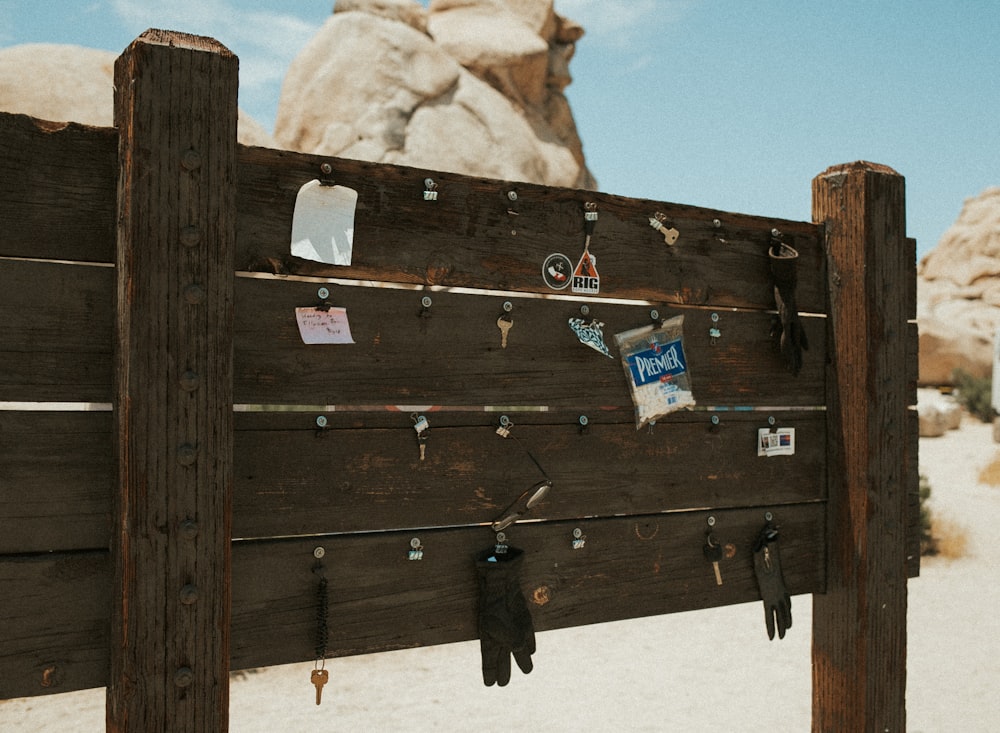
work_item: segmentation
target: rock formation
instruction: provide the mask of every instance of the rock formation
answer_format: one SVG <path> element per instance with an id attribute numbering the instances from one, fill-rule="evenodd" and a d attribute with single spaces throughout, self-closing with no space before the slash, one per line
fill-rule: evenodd
<path id="1" fill-rule="evenodd" d="M 280 146 L 305 152 L 452 171 L 465 174 L 570 187 L 594 188 L 597 184 L 586 167 L 580 140 L 563 90 L 571 82 L 567 66 L 583 28 L 553 12 L 552 0 L 432 0 L 428 9 L 413 0 L 338 0 L 333 14 L 292 63 L 283 85 L 274 136 Z"/>
<path id="2" fill-rule="evenodd" d="M 69 45 L 49 44 L 26 44 L 0 49 L 0 111 L 27 114 L 34 117 L 54 121 L 70 121 L 88 125 L 109 127 L 113 125 L 114 73 L 115 53 Z M 273 146 L 270 135 L 255 121 L 240 110 L 238 124 L 238 141 L 247 145 Z"/>
<path id="3" fill-rule="evenodd" d="M 953 369 L 960 368 L 975 376 L 988 377 L 992 371 L 994 337 L 1000 326 L 1000 187 L 993 187 L 966 201 L 958 219 L 945 233 L 936 247 L 918 265 L 918 317 L 920 333 L 920 382 L 926 384 L 951 383 Z"/>

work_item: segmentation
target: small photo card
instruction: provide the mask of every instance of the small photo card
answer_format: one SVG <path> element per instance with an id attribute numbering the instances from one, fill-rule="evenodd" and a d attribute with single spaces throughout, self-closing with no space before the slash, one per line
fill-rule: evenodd
<path id="1" fill-rule="evenodd" d="M 758 446 L 757 455 L 767 457 L 782 455 L 795 455 L 795 428 L 779 428 L 773 431 L 769 428 L 760 428 L 758 432 Z"/>
<path id="2" fill-rule="evenodd" d="M 355 343 L 352 336 L 346 308 L 331 307 L 327 310 L 321 310 L 314 307 L 300 307 L 295 309 L 296 318 L 302 340 L 306 344 L 351 344 Z"/>

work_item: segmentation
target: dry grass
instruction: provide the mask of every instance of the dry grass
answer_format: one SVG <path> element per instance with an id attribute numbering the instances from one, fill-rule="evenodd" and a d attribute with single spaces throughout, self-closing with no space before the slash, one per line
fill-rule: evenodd
<path id="1" fill-rule="evenodd" d="M 959 524 L 949 519 L 935 516 L 931 522 L 931 532 L 932 542 L 929 554 L 945 560 L 954 560 L 962 558 L 968 554 L 968 537 L 967 530 Z"/>
<path id="2" fill-rule="evenodd" d="M 999 456 L 981 470 L 978 479 L 979 483 L 996 487 L 1000 486 L 1000 456 Z"/>

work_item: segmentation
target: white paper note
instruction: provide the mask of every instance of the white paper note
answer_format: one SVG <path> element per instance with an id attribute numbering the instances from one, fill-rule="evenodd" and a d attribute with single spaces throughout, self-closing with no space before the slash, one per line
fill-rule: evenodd
<path id="1" fill-rule="evenodd" d="M 334 265 L 346 266 L 351 264 L 353 247 L 354 219 L 358 195 L 357 191 L 344 186 L 334 185 L 323 185 L 317 180 L 312 180 L 302 186 L 297 195 L 293 216 L 291 239 L 291 252 L 293 256 Z"/>

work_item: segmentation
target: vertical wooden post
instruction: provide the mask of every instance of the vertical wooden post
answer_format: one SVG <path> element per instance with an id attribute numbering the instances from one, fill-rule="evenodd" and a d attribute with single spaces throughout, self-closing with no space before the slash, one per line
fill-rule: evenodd
<path id="1" fill-rule="evenodd" d="M 813 180 L 813 220 L 826 225 L 829 271 L 831 358 L 827 384 L 833 399 L 828 401 L 830 486 L 828 536 L 828 593 L 814 597 L 813 628 L 813 732 L 905 731 L 907 573 L 906 568 L 907 489 L 906 433 L 908 428 L 906 349 L 908 276 L 913 270 L 905 240 L 904 178 L 885 166 L 861 162 L 832 167 Z"/>
<path id="2" fill-rule="evenodd" d="M 150 29 L 132 43 L 115 64 L 115 121 L 120 135 L 117 252 L 117 335 L 115 410 L 118 445 L 118 492 L 112 544 L 114 571 L 110 680 L 107 695 L 108 731 L 225 731 L 228 726 L 232 448 L 232 333 L 235 225 L 235 179 L 238 61 L 232 53 L 212 39 Z"/>

